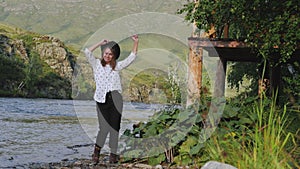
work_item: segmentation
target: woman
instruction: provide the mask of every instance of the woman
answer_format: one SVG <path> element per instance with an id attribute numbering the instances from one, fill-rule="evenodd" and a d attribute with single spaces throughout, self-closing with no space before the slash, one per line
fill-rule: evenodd
<path id="1" fill-rule="evenodd" d="M 93 71 L 94 75 L 94 79 L 96 84 L 96 90 L 94 94 L 94 99 L 96 103 L 97 112 L 99 125 L 99 130 L 96 139 L 96 143 L 94 147 L 94 152 L 92 156 L 94 163 L 98 163 L 101 148 L 103 147 L 108 134 L 110 134 L 109 140 L 110 154 L 109 163 L 117 163 L 118 161 L 117 151 L 118 145 L 119 134 L 123 104 L 122 96 L 121 94 L 122 90 L 120 77 L 119 72 L 123 69 L 130 65 L 135 59 L 137 54 L 138 46 L 138 35 L 134 35 L 130 38 L 134 41 L 132 50 L 129 56 L 125 59 L 119 62 L 116 62 L 120 55 L 120 48 L 118 44 L 113 41 L 103 40 L 90 47 L 85 49 L 85 54 L 89 62 L 92 66 Z M 95 58 L 93 55 L 93 51 L 99 47 L 101 47 L 102 54 L 102 58 L 100 60 Z"/>

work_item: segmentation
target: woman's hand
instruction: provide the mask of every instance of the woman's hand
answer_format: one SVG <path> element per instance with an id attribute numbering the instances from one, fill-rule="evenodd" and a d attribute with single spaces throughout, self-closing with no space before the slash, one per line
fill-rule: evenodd
<path id="1" fill-rule="evenodd" d="M 92 52 L 100 46 L 107 44 L 109 41 L 109 40 L 104 39 L 102 40 L 89 48 L 90 51 Z"/>
<path id="2" fill-rule="evenodd" d="M 104 39 L 99 42 L 99 46 L 101 46 L 106 44 L 110 41 L 108 40 Z"/>
<path id="3" fill-rule="evenodd" d="M 138 35 L 136 34 L 131 37 L 134 42 L 138 42 Z"/>
<path id="4" fill-rule="evenodd" d="M 138 35 L 136 34 L 131 37 L 131 38 L 134 42 L 132 52 L 135 54 L 137 54 L 138 48 L 138 40 L 139 42 Z"/>

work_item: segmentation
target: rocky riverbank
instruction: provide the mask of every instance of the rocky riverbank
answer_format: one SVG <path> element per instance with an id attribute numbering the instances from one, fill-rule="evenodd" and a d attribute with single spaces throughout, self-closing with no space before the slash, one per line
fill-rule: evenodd
<path id="1" fill-rule="evenodd" d="M 71 160 L 67 159 L 60 161 L 62 162 L 50 163 L 34 163 L 29 165 L 28 168 L 33 169 L 108 169 L 106 168 L 113 169 L 126 169 L 124 168 L 133 169 L 158 169 L 169 168 L 171 167 L 161 166 L 163 165 L 151 166 L 146 164 L 138 163 L 126 163 L 110 164 L 108 161 L 108 156 L 104 155 L 103 154 L 101 162 L 95 165 L 93 163 L 91 159 L 75 159 Z M 182 168 L 184 167 L 180 167 L 178 168 Z"/>
<path id="2" fill-rule="evenodd" d="M 237 168 L 228 164 L 222 163 L 215 161 L 211 161 L 207 162 L 204 166 L 200 167 L 196 166 L 188 167 L 190 166 L 181 166 L 171 167 L 168 165 L 163 166 L 163 165 L 150 166 L 150 165 L 139 163 L 131 163 L 109 164 L 108 161 L 108 156 L 104 156 L 101 158 L 103 158 L 101 162 L 96 165 L 94 165 L 92 161 L 88 159 L 80 159 L 68 160 L 64 160 L 58 163 L 47 163 L 31 164 L 28 168 L 35 169 L 108 169 L 160 169 L 201 169 L 237 169 Z"/>

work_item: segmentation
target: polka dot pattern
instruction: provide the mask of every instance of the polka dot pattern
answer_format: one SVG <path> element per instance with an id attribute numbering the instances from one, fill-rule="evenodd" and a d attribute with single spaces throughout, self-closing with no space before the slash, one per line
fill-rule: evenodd
<path id="1" fill-rule="evenodd" d="M 99 59 L 96 59 L 93 55 L 91 51 L 89 51 L 86 47 L 85 52 L 85 54 L 87 58 L 93 69 L 95 84 L 96 82 L 96 90 L 94 96 L 94 100 L 100 103 L 105 103 L 105 97 L 107 92 L 115 90 L 119 91 L 121 94 L 122 90 L 121 81 L 119 72 L 123 69 L 127 67 L 135 60 L 136 56 L 134 53 L 130 53 L 130 55 L 125 59 L 117 63 L 117 64 L 114 71 L 111 67 L 110 65 L 102 66 Z"/>

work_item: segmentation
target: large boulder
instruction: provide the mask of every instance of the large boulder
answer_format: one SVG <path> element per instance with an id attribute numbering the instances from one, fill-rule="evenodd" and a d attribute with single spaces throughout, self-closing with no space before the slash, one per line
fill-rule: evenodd
<path id="1" fill-rule="evenodd" d="M 73 69 L 72 64 L 72 54 L 67 51 L 63 43 L 59 39 L 48 36 L 41 36 L 40 38 L 36 38 L 35 41 L 45 41 L 42 43 L 37 43 L 35 47 L 36 50 L 40 56 L 42 60 L 43 60 L 57 73 L 62 77 L 71 80 L 72 78 Z"/>

